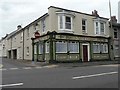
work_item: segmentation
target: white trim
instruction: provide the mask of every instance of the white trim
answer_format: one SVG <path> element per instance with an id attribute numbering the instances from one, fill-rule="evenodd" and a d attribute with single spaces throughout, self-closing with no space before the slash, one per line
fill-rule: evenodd
<path id="1" fill-rule="evenodd" d="M 63 33 L 68 32 L 66 33 L 70 32 L 68 33 L 73 33 L 74 29 L 73 31 L 73 17 L 69 15 L 60 14 L 59 16 L 58 14 L 58 31 L 61 32 L 65 32 Z M 68 17 L 70 17 L 71 21 L 71 29 L 66 29 L 65 26 L 65 21 L 66 23 L 65 19 L 66 15 Z M 62 21 L 63 26 L 62 27 L 64 28 L 60 29 L 60 16 L 62 16 L 63 22 Z"/>
<path id="2" fill-rule="evenodd" d="M 82 61 L 84 61 L 83 58 L 83 46 L 86 45 L 87 45 L 88 49 L 88 63 L 90 60 L 90 47 L 89 43 L 83 43 L 82 46 Z"/>

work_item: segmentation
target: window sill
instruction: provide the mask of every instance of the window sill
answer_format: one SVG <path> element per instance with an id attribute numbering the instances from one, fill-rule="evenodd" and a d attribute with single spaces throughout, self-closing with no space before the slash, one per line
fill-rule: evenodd
<path id="1" fill-rule="evenodd" d="M 74 33 L 74 31 L 70 29 L 59 29 L 59 32 L 70 33 Z"/>

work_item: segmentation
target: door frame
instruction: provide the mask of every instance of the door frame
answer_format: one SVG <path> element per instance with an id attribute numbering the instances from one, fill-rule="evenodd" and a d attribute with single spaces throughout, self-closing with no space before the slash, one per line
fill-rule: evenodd
<path id="1" fill-rule="evenodd" d="M 88 63 L 90 60 L 90 47 L 89 43 L 83 43 L 82 46 L 82 60 L 84 63 L 83 56 L 83 46 L 86 45 L 87 45 L 88 53 Z"/>

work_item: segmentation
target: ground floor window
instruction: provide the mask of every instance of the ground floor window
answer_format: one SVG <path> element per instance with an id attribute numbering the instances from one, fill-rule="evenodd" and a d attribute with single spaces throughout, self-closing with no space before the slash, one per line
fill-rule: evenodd
<path id="1" fill-rule="evenodd" d="M 39 54 L 43 54 L 43 44 L 40 43 L 39 46 Z"/>
<path id="2" fill-rule="evenodd" d="M 104 43 L 93 43 L 93 53 L 101 53 L 99 52 L 104 53 L 108 53 L 108 44 Z"/>
<path id="3" fill-rule="evenodd" d="M 49 53 L 49 46 L 50 46 L 49 42 L 47 42 L 45 43 L 46 47 L 46 53 Z"/>
<path id="4" fill-rule="evenodd" d="M 66 53 L 67 51 L 67 42 L 63 41 L 58 41 L 60 42 L 56 42 L 56 52 L 59 53 Z"/>
<path id="5" fill-rule="evenodd" d="M 37 54 L 37 45 L 35 43 L 34 48 L 34 54 Z"/>
<path id="6" fill-rule="evenodd" d="M 98 43 L 94 43 L 93 46 L 93 53 L 100 53 L 100 44 Z"/>
<path id="7" fill-rule="evenodd" d="M 114 51 L 115 57 L 119 57 L 119 45 L 115 45 L 114 48 L 115 48 Z"/>
<path id="8" fill-rule="evenodd" d="M 60 42 L 56 42 L 56 52 L 59 53 L 67 53 L 69 50 L 69 53 L 79 53 L 79 43 L 77 42 L 70 42 L 62 41 L 58 41 Z"/>
<path id="9" fill-rule="evenodd" d="M 71 53 L 79 53 L 79 43 L 77 42 L 69 42 L 68 45 L 68 51 Z"/>

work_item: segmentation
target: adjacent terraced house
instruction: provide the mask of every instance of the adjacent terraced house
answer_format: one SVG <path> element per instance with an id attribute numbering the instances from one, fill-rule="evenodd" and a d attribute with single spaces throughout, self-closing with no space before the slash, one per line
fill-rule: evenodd
<path id="1" fill-rule="evenodd" d="M 10 35 L 7 39 L 8 43 L 7 56 L 8 58 L 21 59 L 37 61 L 56 62 L 82 62 L 106 60 L 111 60 L 110 52 L 111 52 L 110 38 L 109 23 L 108 18 L 101 17 L 95 9 L 92 13 L 93 14 L 88 14 L 76 11 L 61 8 L 52 6 L 51 5 L 48 9 L 48 13 L 45 14 L 36 20 L 32 22 L 28 25 L 24 27 L 23 28 L 19 25 L 17 30 Z"/>

